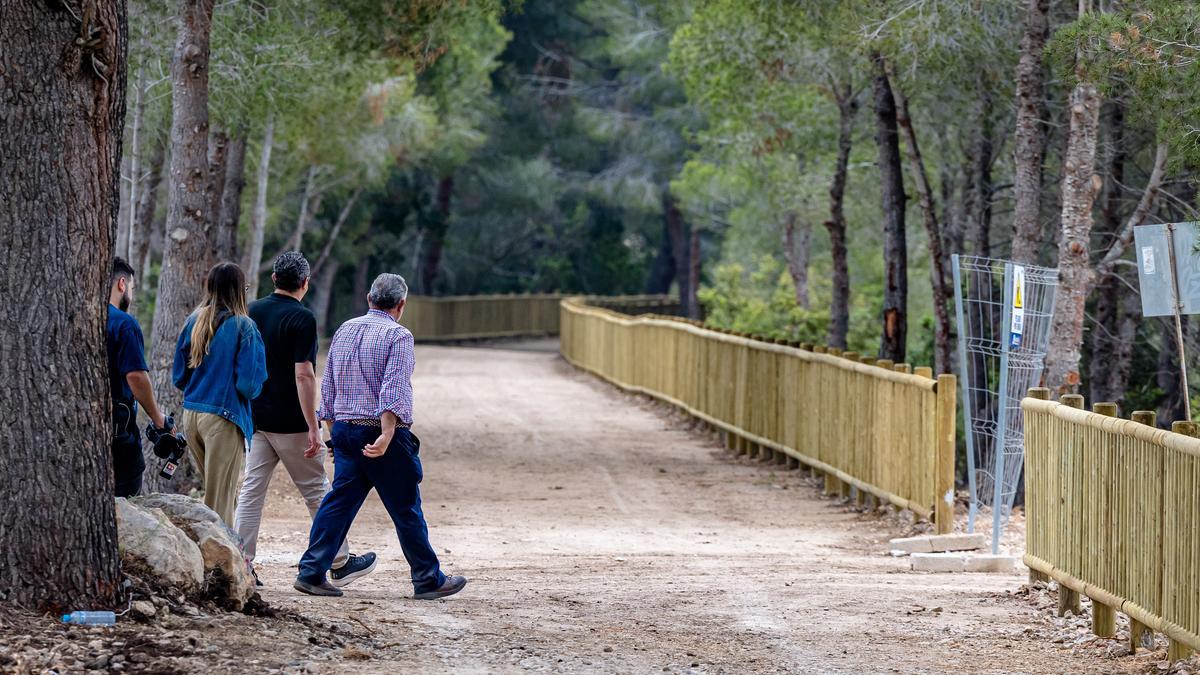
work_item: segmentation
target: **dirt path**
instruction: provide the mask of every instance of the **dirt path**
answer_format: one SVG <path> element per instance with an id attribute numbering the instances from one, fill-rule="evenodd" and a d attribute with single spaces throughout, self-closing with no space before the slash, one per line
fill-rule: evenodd
<path id="1" fill-rule="evenodd" d="M 1024 582 L 1021 576 L 912 574 L 904 561 L 883 555 L 888 537 L 903 533 L 900 520 L 859 514 L 823 497 L 799 475 L 734 457 L 720 449 L 713 437 L 689 431 L 687 420 L 572 369 L 542 344 L 531 349 L 420 347 L 414 387 L 425 471 L 424 502 L 433 542 L 447 569 L 471 577 L 466 592 L 445 602 L 409 601 L 408 570 L 383 507 L 372 495 L 350 534 L 352 549 L 378 551 L 380 568 L 336 600 L 308 598 L 291 590 L 295 562 L 307 539 L 308 514 L 283 473 L 276 475 L 259 549 L 269 603 L 370 635 L 372 650 L 324 650 L 292 665 L 322 672 L 343 669 L 349 657 L 364 672 L 602 671 L 797 672 L 1108 672 L 1146 668 L 1150 657 L 1113 659 L 1116 644 L 1073 639 L 1079 628 L 1070 625 L 1066 642 L 1052 642 L 1065 628 L 1013 593 Z"/>

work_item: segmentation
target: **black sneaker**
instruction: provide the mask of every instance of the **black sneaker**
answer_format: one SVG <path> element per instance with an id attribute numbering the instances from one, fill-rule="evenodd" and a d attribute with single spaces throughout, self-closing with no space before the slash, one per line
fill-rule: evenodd
<path id="1" fill-rule="evenodd" d="M 434 600 L 450 596 L 459 592 L 464 588 L 468 581 L 464 576 L 458 575 L 447 577 L 442 586 L 433 590 L 421 593 L 414 594 L 414 599 L 423 600 Z"/>
<path id="2" fill-rule="evenodd" d="M 376 568 L 377 558 L 375 552 L 368 552 L 360 556 L 351 554 L 343 566 L 335 569 L 331 569 L 329 575 L 330 583 L 339 588 L 347 586 L 355 580 L 371 573 Z"/>
<path id="3" fill-rule="evenodd" d="M 297 576 L 294 584 L 294 588 L 299 591 L 310 595 L 330 597 L 339 597 L 343 595 L 341 590 L 330 585 L 327 581 L 323 580 L 318 584 L 306 581 Z"/>
<path id="4" fill-rule="evenodd" d="M 255 569 L 251 566 L 250 570 L 254 579 L 255 587 L 263 587 L 264 583 L 260 579 Z"/>

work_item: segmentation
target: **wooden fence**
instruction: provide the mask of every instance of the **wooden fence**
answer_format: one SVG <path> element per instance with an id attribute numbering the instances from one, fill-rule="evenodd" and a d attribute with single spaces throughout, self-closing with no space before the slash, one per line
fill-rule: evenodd
<path id="1" fill-rule="evenodd" d="M 529 336 L 555 335 L 559 333 L 559 303 L 565 296 L 561 294 L 451 296 L 447 297 L 409 296 L 401 322 L 413 333 L 416 341 L 429 342 Z M 642 296 L 616 296 L 592 299 L 591 301 L 632 313 L 650 311 L 669 314 L 678 310 L 678 301 L 668 296 L 646 295 Z"/>
<path id="2" fill-rule="evenodd" d="M 1053 578 L 1060 584 L 1059 613 L 1079 610 L 1079 593 L 1093 600 L 1092 631 L 1102 637 L 1114 637 L 1116 611 L 1130 617 L 1130 648 L 1136 650 L 1144 631 L 1163 632 L 1170 640 L 1169 657 L 1178 660 L 1200 646 L 1200 443 L 1194 423 L 1176 422 L 1171 433 L 1157 428 L 1153 412 L 1135 412 L 1131 421 L 1116 417 L 1116 404 L 1096 403 L 1093 413 L 1083 410 L 1082 396 L 1063 396 L 1061 402 L 1050 402 L 1048 389 L 1034 389 L 1022 403 L 1025 419 L 1027 541 L 1024 559 L 1034 578 Z"/>
<path id="3" fill-rule="evenodd" d="M 927 368 L 911 374 L 907 365 L 863 359 L 854 353 L 836 354 L 822 347 L 773 343 L 709 329 L 685 320 L 653 316 L 631 317 L 579 299 L 565 299 L 561 305 L 561 352 L 568 361 L 621 387 L 666 401 L 724 431 L 731 447 L 804 464 L 825 474 L 827 490 L 848 493 L 853 486 L 861 499 L 868 495 L 934 520 L 939 534 L 953 530 L 953 504 L 956 388 L 953 374 L 932 379 Z"/>

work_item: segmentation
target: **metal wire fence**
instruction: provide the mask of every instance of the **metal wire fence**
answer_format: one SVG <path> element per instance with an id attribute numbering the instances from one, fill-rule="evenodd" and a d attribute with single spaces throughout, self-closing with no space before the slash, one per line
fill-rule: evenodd
<path id="1" fill-rule="evenodd" d="M 1057 269 L 1021 265 L 990 258 L 954 255 L 952 261 L 959 340 L 964 422 L 967 450 L 970 505 L 968 528 L 973 532 L 981 506 L 991 511 L 993 550 L 997 550 L 1001 531 L 1009 516 L 1020 484 L 1023 469 L 1024 435 L 1021 401 L 1028 389 L 1037 386 L 1041 379 L 1058 281 Z"/>

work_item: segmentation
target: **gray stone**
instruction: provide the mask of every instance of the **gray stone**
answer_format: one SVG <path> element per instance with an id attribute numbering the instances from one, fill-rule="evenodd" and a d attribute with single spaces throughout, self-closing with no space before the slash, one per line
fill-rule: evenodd
<path id="1" fill-rule="evenodd" d="M 964 556 L 960 554 L 942 553 L 918 553 L 910 555 L 911 567 L 912 571 L 941 573 L 952 572 L 965 572 L 965 563 Z"/>
<path id="2" fill-rule="evenodd" d="M 192 593 L 200 587 L 204 579 L 204 563 L 199 549 L 186 533 L 174 525 L 162 510 L 155 508 L 145 508 L 119 497 L 116 501 L 116 516 L 118 532 L 118 548 L 123 564 L 132 569 L 139 569 L 159 585 L 176 589 L 185 593 Z"/>
<path id="3" fill-rule="evenodd" d="M 203 564 L 209 583 L 205 594 L 214 598 L 228 601 L 239 610 L 254 593 L 255 584 L 249 564 L 246 560 L 237 534 L 214 512 L 197 499 L 185 495 L 156 493 L 133 499 L 145 505 L 160 508 L 167 513 L 173 522 L 185 531 L 198 546 L 203 558 Z"/>
<path id="4" fill-rule="evenodd" d="M 926 536 L 898 538 L 890 540 L 889 545 L 891 550 L 909 553 L 930 552 L 934 550 L 930 542 L 930 537 Z"/>
<path id="5" fill-rule="evenodd" d="M 136 616 L 144 618 L 151 618 L 156 614 L 157 610 L 155 606 L 152 602 L 144 600 L 133 601 L 131 608 L 131 612 Z"/>
<path id="6" fill-rule="evenodd" d="M 983 549 L 987 544 L 986 536 L 981 533 L 962 533 L 956 534 L 933 535 L 929 537 L 931 546 L 934 552 L 951 551 L 967 551 Z"/>
<path id="7" fill-rule="evenodd" d="M 219 571 L 220 575 L 210 576 L 209 595 L 226 599 L 239 609 L 248 601 L 255 591 L 254 579 L 237 537 L 221 523 L 195 522 L 191 526 L 203 557 L 205 569 L 210 572 Z"/>

